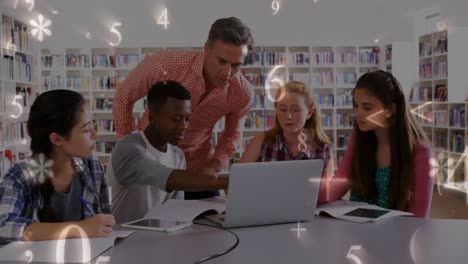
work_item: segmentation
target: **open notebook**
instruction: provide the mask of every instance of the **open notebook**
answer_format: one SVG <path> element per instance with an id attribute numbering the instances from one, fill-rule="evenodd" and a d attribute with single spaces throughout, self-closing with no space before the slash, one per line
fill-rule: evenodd
<path id="1" fill-rule="evenodd" d="M 222 214 L 225 210 L 225 205 L 222 199 L 223 198 L 212 198 L 209 200 L 179 200 L 173 199 L 169 200 L 163 204 L 154 207 L 146 214 L 145 218 L 185 222 L 192 222 L 196 218 L 202 215 L 209 214 Z"/>
<path id="2" fill-rule="evenodd" d="M 114 246 L 116 239 L 121 238 L 126 238 L 135 232 L 133 231 L 113 231 L 112 236 L 104 238 L 74 239 L 53 240 L 45 241 L 25 242 L 19 241 L 8 244 L 0 248 L 0 261 L 15 262 L 32 262 L 69 263 L 87 263 L 89 262 L 110 248 Z"/>
<path id="3" fill-rule="evenodd" d="M 340 200 L 334 202 L 328 203 L 318 207 L 315 212 L 316 215 L 328 215 L 343 220 L 361 223 L 368 222 L 378 222 L 392 217 L 401 216 L 412 216 L 413 214 L 408 212 L 404 212 L 400 211 L 387 209 L 374 205 L 367 204 L 367 203 Z"/>

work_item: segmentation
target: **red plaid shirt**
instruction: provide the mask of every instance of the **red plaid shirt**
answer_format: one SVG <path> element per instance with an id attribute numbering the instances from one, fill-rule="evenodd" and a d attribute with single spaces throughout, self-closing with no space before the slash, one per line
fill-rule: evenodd
<path id="1" fill-rule="evenodd" d="M 178 81 L 189 90 L 191 97 L 191 120 L 184 138 L 178 146 L 184 151 L 186 157 L 188 170 L 195 170 L 201 168 L 209 158 L 217 159 L 222 164 L 232 156 L 236 150 L 240 134 L 239 129 L 240 122 L 250 109 L 253 91 L 245 77 L 240 73 L 236 74 L 229 83 L 228 88 L 215 88 L 201 101 L 201 97 L 205 92 L 205 84 L 203 75 L 204 51 L 188 50 L 167 50 L 147 57 L 130 73 L 116 92 L 113 104 L 113 113 L 116 125 L 117 139 L 132 132 L 134 126 L 132 112 L 134 103 L 146 96 L 151 86 L 159 81 L 168 80 Z M 218 141 L 214 153 L 211 139 L 214 126 L 225 115 L 225 127 Z M 146 110 L 137 128 L 143 130 L 148 124 L 148 111 Z"/>

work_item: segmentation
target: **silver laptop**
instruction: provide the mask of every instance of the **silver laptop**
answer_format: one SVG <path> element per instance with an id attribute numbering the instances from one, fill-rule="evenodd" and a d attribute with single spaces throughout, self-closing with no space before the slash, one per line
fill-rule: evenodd
<path id="1" fill-rule="evenodd" d="M 248 163 L 234 164 L 231 168 L 229 183 L 229 192 L 226 204 L 226 211 L 225 215 L 218 215 L 209 219 L 221 224 L 226 228 L 273 224 L 312 220 L 316 207 L 322 172 L 323 160 L 299 160 L 297 161 L 289 161 L 254 163 Z"/>

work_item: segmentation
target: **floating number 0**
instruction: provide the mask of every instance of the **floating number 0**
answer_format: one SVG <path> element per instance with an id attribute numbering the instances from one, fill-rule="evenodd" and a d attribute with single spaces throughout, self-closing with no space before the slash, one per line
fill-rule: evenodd
<path id="1" fill-rule="evenodd" d="M 118 37 L 118 41 L 115 43 L 109 41 L 108 44 L 114 47 L 117 46 L 121 43 L 122 38 L 121 33 L 115 28 L 122 26 L 122 23 L 118 22 L 117 22 L 113 24 L 110 30 L 110 32 L 114 33 Z"/>
<path id="2" fill-rule="evenodd" d="M 71 229 L 76 229 L 79 233 L 82 240 L 82 249 L 83 255 L 82 262 L 89 261 L 91 258 L 91 253 L 90 243 L 87 235 L 85 231 L 80 227 L 76 225 L 70 225 L 65 228 L 61 233 L 58 240 L 56 250 L 56 263 L 64 263 L 65 246 L 67 234 L 69 233 Z"/>
<path id="3" fill-rule="evenodd" d="M 163 11 L 158 19 L 157 24 L 162 25 L 164 25 L 165 30 L 167 30 L 167 26 L 171 23 L 168 21 L 168 17 L 167 8 L 165 8 L 164 11 Z"/>
<path id="4" fill-rule="evenodd" d="M 279 2 L 275 0 L 275 2 L 274 0 L 271 4 L 271 7 L 274 11 L 273 15 L 277 14 L 280 8 L 280 4 Z"/>

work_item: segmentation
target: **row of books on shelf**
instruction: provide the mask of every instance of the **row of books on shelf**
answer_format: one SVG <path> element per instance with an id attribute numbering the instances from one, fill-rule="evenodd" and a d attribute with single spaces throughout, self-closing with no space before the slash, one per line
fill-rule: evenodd
<path id="1" fill-rule="evenodd" d="M 245 70 L 241 71 L 243 72 L 244 77 L 248 80 L 251 85 L 255 86 L 259 86 L 263 85 L 266 79 L 266 75 L 262 74 L 247 72 Z"/>
<path id="2" fill-rule="evenodd" d="M 424 41 L 426 42 L 420 42 L 419 45 L 419 53 L 420 57 L 424 57 L 431 56 L 432 54 L 432 43 L 430 42 Z"/>
<path id="3" fill-rule="evenodd" d="M 433 110 L 432 112 L 434 125 L 437 126 L 448 126 L 449 122 L 448 117 L 448 111 L 446 110 Z"/>
<path id="4" fill-rule="evenodd" d="M 45 55 L 41 56 L 41 64 L 42 68 L 56 68 L 65 66 L 68 68 L 89 68 L 90 66 L 89 56 L 86 54 L 77 54 L 69 53 L 64 56 L 59 54 Z"/>
<path id="5" fill-rule="evenodd" d="M 313 51 L 310 60 L 310 53 L 305 51 L 291 52 L 274 52 L 270 51 L 258 52 L 253 52 L 249 53 L 245 60 L 244 65 L 251 66 L 268 66 L 285 64 L 301 66 L 312 63 L 315 65 L 329 65 L 334 64 L 335 61 L 339 61 L 342 64 L 357 64 L 357 55 L 356 51 L 350 51 L 344 50 L 336 53 L 336 57 L 334 51 Z M 379 65 L 379 55 L 380 49 L 377 47 L 371 47 L 367 48 L 359 48 L 359 63 L 367 65 Z"/>
<path id="6" fill-rule="evenodd" d="M 266 129 L 270 128 L 274 126 L 274 116 L 272 115 L 266 115 L 253 112 L 254 113 L 251 112 L 247 114 L 245 121 L 244 128 L 249 129 Z"/>
<path id="7" fill-rule="evenodd" d="M 14 113 L 16 115 L 19 109 L 18 108 L 18 104 L 22 107 L 21 111 L 26 112 L 24 111 L 29 111 L 30 107 L 32 104 L 34 100 L 34 96 L 32 87 L 24 86 L 18 86 L 14 89 L 15 93 L 15 97 L 10 96 L 6 95 L 7 92 L 8 94 L 8 89 L 4 89 L 4 95 L 5 93 L 4 99 L 2 103 L 3 103 L 5 111 L 10 113 Z M 6 98 L 14 98 L 15 104 L 12 104 L 12 100 Z"/>
<path id="8" fill-rule="evenodd" d="M 257 109 L 261 108 L 266 109 L 274 109 L 274 102 L 271 100 L 270 100 L 268 95 L 260 94 L 255 94 L 252 101 L 252 108 L 256 108 Z M 270 95 L 272 96 L 272 100 L 275 96 L 275 95 Z"/>
<path id="9" fill-rule="evenodd" d="M 435 131 L 433 135 L 433 140 L 432 142 L 433 146 L 437 148 L 448 149 L 447 139 L 447 135 L 448 134 Z"/>
<path id="10" fill-rule="evenodd" d="M 419 75 L 421 79 L 428 79 L 432 78 L 432 63 L 424 63 L 426 64 L 421 64 L 419 67 Z"/>
<path id="11" fill-rule="evenodd" d="M 92 64 L 93 68 L 104 68 L 115 67 L 115 60 L 113 55 L 103 54 L 94 54 L 92 57 Z"/>
<path id="12" fill-rule="evenodd" d="M 419 124 L 426 126 L 432 126 L 433 122 L 432 120 L 433 120 L 432 110 L 428 109 L 418 109 L 417 111 L 417 115 L 415 115 L 416 120 L 420 123 Z"/>
<path id="13" fill-rule="evenodd" d="M 445 53 L 448 51 L 448 41 L 446 36 L 446 32 L 442 32 L 439 36 L 436 36 L 436 38 L 434 41 L 435 46 L 434 47 L 434 54 L 438 54 Z"/>
<path id="14" fill-rule="evenodd" d="M 387 46 L 385 49 L 385 63 L 391 63 L 392 61 L 392 46 Z"/>
<path id="15" fill-rule="evenodd" d="M 450 122 L 450 126 L 457 127 L 462 127 L 460 128 L 466 127 L 467 123 L 466 122 L 466 118 L 465 113 L 466 115 L 465 108 L 466 107 L 455 107 L 450 110 L 449 115 Z"/>
<path id="16" fill-rule="evenodd" d="M 0 150 L 0 172 L 2 172 L 1 179 L 3 179 L 3 176 L 15 163 L 30 157 L 31 154 L 30 151 L 21 150 L 17 151 L 13 149 L 7 149 L 3 150 Z"/>
<path id="17" fill-rule="evenodd" d="M 113 99 L 114 98 L 108 97 L 104 98 L 94 98 L 92 108 L 93 109 L 97 111 L 112 111 Z"/>
<path id="18" fill-rule="evenodd" d="M 360 48 L 359 51 L 359 58 L 360 64 L 374 65 L 378 65 L 379 63 L 379 53 L 380 49 L 377 47 L 372 47 L 370 48 Z"/>
<path id="19" fill-rule="evenodd" d="M 434 62 L 433 69 L 433 71 L 432 76 L 435 78 L 443 78 L 447 77 L 447 70 L 448 72 L 447 64 L 448 66 L 447 62 L 440 61 L 438 62 Z"/>
<path id="20" fill-rule="evenodd" d="M 346 112 L 342 112 L 344 113 L 336 113 L 336 126 L 339 128 L 349 128 L 353 126 L 355 117 L 354 113 Z"/>
<path id="21" fill-rule="evenodd" d="M 262 57 L 262 61 L 263 65 L 267 66 L 280 65 L 287 64 L 288 57 L 286 53 L 282 52 L 263 52 Z"/>
<path id="22" fill-rule="evenodd" d="M 332 114 L 322 113 L 322 126 L 328 128 L 332 128 L 333 126 L 333 116 Z"/>
<path id="23" fill-rule="evenodd" d="M 337 135 L 336 147 L 339 148 L 346 148 L 349 142 L 349 134 L 339 134 L 341 135 Z"/>
<path id="24" fill-rule="evenodd" d="M 320 51 L 318 52 L 312 52 L 312 61 L 311 61 L 309 52 L 264 52 L 260 53 L 254 52 L 249 54 L 246 58 L 244 65 L 253 66 L 267 66 L 287 64 L 289 65 L 306 66 L 311 64 L 311 62 L 316 65 L 333 65 L 335 60 L 333 51 Z M 349 53 L 340 53 L 336 56 L 340 57 L 340 62 L 344 64 L 351 64 L 356 63 L 356 53 L 351 52 Z M 377 54 L 373 52 L 367 53 L 363 50 L 362 55 L 362 63 L 371 64 L 378 63 L 378 58 L 373 57 Z"/>
<path id="25" fill-rule="evenodd" d="M 456 133 L 452 133 L 450 139 L 450 146 L 451 146 L 450 150 L 453 152 L 459 152 L 459 153 L 463 152 L 465 147 L 464 140 L 464 133 L 462 132 L 458 132 Z"/>
<path id="26" fill-rule="evenodd" d="M 356 64 L 357 60 L 357 54 L 354 52 L 339 52 L 337 56 L 338 56 L 337 62 L 338 61 L 342 64 Z"/>
<path id="27" fill-rule="evenodd" d="M 57 89 L 64 89 L 65 87 L 65 78 L 60 75 L 55 75 L 51 76 L 42 76 L 41 79 L 41 90 L 45 91 Z"/>
<path id="28" fill-rule="evenodd" d="M 66 87 L 70 89 L 89 89 L 90 87 L 90 82 L 88 77 L 86 76 L 67 76 L 66 79 Z"/>
<path id="29" fill-rule="evenodd" d="M 324 107 L 333 107 L 334 105 L 334 94 L 318 94 L 317 99 L 319 106 Z"/>
<path id="30" fill-rule="evenodd" d="M 263 52 L 253 52 L 249 53 L 244 62 L 244 65 L 249 66 L 269 66 L 289 64 L 296 65 L 310 65 L 310 56 L 308 52 L 294 52 L 290 53 L 286 52 L 281 52 L 265 51 Z"/>
<path id="31" fill-rule="evenodd" d="M 14 56 L 4 55 L 2 61 L 2 75 L 4 79 L 9 80 L 31 82 L 32 78 L 31 65 L 27 58 L 27 56 L 23 54 L 17 54 Z"/>
<path id="32" fill-rule="evenodd" d="M 95 126 L 95 130 L 99 132 L 115 132 L 115 123 L 113 119 L 103 119 L 101 120 L 95 120 L 94 122 Z"/>
<path id="33" fill-rule="evenodd" d="M 97 141 L 96 144 L 96 152 L 99 153 L 104 153 L 108 154 L 112 153 L 112 151 L 116 144 L 116 141 Z"/>
<path id="34" fill-rule="evenodd" d="M 89 60 L 89 56 L 85 54 L 66 54 L 65 57 L 65 61 L 66 67 L 71 68 L 89 68 L 90 64 Z"/>
<path id="35" fill-rule="evenodd" d="M 125 66 L 126 67 L 133 67 L 139 64 L 140 56 L 139 54 L 117 54 L 116 57 L 117 67 Z"/>
<path id="36" fill-rule="evenodd" d="M 319 65 L 329 65 L 334 64 L 334 55 L 332 51 L 323 51 L 319 52 L 313 52 L 312 55 L 313 60 L 314 64 Z"/>
<path id="37" fill-rule="evenodd" d="M 338 72 L 334 73 L 333 71 L 316 71 L 311 73 L 305 72 L 294 72 L 290 73 L 289 78 L 290 80 L 294 80 L 309 84 L 313 87 L 327 87 L 332 88 L 335 84 L 340 85 L 347 85 L 345 86 L 353 85 L 357 82 L 358 74 L 354 71 L 348 71 Z M 267 78 L 267 74 L 253 73 L 244 71 L 243 73 L 246 79 L 254 86 L 264 86 Z M 278 78 L 282 80 L 286 80 L 284 74 L 276 74 L 275 78 Z"/>
<path id="38" fill-rule="evenodd" d="M 333 86 L 334 84 L 334 76 L 333 72 L 329 71 L 323 71 L 321 72 L 314 72 L 310 74 L 310 82 L 313 87 L 318 87 Z"/>
<path id="39" fill-rule="evenodd" d="M 15 142 L 20 141 L 26 138 L 27 136 L 27 122 L 5 122 L 4 124 L 2 136 L 3 140 L 3 142 Z"/>
<path id="40" fill-rule="evenodd" d="M 33 41 L 32 37 L 29 33 L 29 29 L 28 26 L 7 16 L 2 16 L 2 33 L 3 45 L 10 50 L 17 50 L 26 52 L 30 52 L 32 48 Z"/>
<path id="41" fill-rule="evenodd" d="M 301 66 L 302 65 L 309 65 L 310 63 L 310 56 L 308 52 L 294 52 L 290 54 L 290 61 L 288 62 L 289 64 Z"/>
<path id="42" fill-rule="evenodd" d="M 357 79 L 358 77 L 356 72 L 337 72 L 336 75 L 336 84 L 339 85 L 354 85 L 357 81 Z"/>
<path id="43" fill-rule="evenodd" d="M 412 88 L 410 94 L 410 102 L 427 102 L 432 100 L 432 87 L 424 86 L 426 87 L 422 87 Z"/>
<path id="44" fill-rule="evenodd" d="M 435 95 L 434 100 L 439 102 L 443 102 L 447 101 L 448 94 L 447 93 L 447 86 L 443 84 L 440 84 L 435 86 Z"/>
<path id="45" fill-rule="evenodd" d="M 44 68 L 55 68 L 62 67 L 65 65 L 63 56 L 59 54 L 53 54 L 49 55 L 45 55 L 41 56 L 41 67 Z"/>
<path id="46" fill-rule="evenodd" d="M 447 86 L 443 84 L 440 84 L 435 86 L 435 95 L 433 99 L 432 91 L 432 87 L 428 86 L 420 87 L 416 88 L 412 88 L 410 94 L 410 102 L 426 102 L 434 100 L 435 101 L 439 102 L 443 102 L 447 101 L 447 95 L 448 97 L 447 90 Z"/>
<path id="47" fill-rule="evenodd" d="M 352 106 L 353 102 L 353 100 L 352 91 L 348 90 L 350 91 L 343 91 L 337 92 L 335 99 L 336 106 Z"/>
<path id="48" fill-rule="evenodd" d="M 111 75 L 107 76 L 94 76 L 92 80 L 93 85 L 94 89 L 101 90 L 113 90 L 117 88 L 119 84 L 125 80 L 126 76 L 126 75 Z"/>

